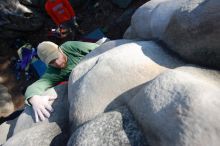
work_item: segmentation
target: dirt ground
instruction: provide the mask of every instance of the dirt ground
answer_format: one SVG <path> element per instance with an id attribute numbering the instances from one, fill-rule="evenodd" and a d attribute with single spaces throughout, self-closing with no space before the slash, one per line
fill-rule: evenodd
<path id="1" fill-rule="evenodd" d="M 100 28 L 105 34 L 108 38 L 113 39 L 120 39 L 128 26 L 130 22 L 130 18 L 135 9 L 148 1 L 146 0 L 136 0 L 131 3 L 126 9 L 119 8 L 119 7 L 111 3 L 111 1 L 104 0 L 100 0 L 97 2 L 86 4 L 80 7 L 75 8 L 77 15 L 79 24 L 81 29 L 83 30 L 84 34 L 86 34 L 96 29 L 96 28 Z M 16 74 L 14 71 L 15 66 L 13 64 L 13 56 L 16 56 L 16 48 L 12 48 L 4 51 L 7 52 L 0 56 L 0 83 L 8 87 L 9 91 L 12 96 L 13 101 L 15 105 L 15 110 L 22 108 L 24 104 L 23 96 L 25 90 L 27 86 L 34 82 L 37 79 L 33 78 L 27 81 L 24 76 L 19 80 L 16 79 Z M 69 40 L 74 40 L 70 37 L 63 39 L 52 38 L 47 35 L 49 29 L 55 27 L 49 16 L 44 26 L 39 31 L 27 33 L 24 37 L 20 38 L 26 42 L 31 43 L 35 47 L 41 42 L 47 40 L 53 41 L 59 44 Z M 76 34 L 75 40 L 79 40 L 82 35 L 80 34 Z"/>

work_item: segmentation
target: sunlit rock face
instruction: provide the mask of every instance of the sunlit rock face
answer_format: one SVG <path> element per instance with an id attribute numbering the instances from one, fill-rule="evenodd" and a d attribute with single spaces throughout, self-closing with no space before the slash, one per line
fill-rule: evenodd
<path id="1" fill-rule="evenodd" d="M 1 0 L 0 3 L 0 38 L 15 38 L 25 33 L 23 32 L 33 31 L 38 29 L 42 26 L 43 22 L 43 20 L 39 13 L 34 10 L 29 8 L 24 5 L 23 5 L 17 0 Z"/>
<path id="2" fill-rule="evenodd" d="M 142 6 L 136 11 L 132 17 L 131 24 L 124 35 L 124 38 L 128 39 L 132 39 L 155 40 L 155 39 L 163 41 L 169 48 L 178 54 L 187 61 L 204 66 L 214 67 L 220 69 L 220 43 L 219 39 L 220 35 L 220 24 L 218 20 L 220 19 L 220 11 L 219 13 L 220 1 L 218 0 L 183 0 L 179 1 L 173 0 L 151 0 Z"/>
<path id="3" fill-rule="evenodd" d="M 126 96 L 126 98 L 119 101 L 112 102 L 115 100 L 121 95 L 150 80 L 151 80 L 161 73 L 167 70 L 180 66 L 184 64 L 177 58 L 166 52 L 159 46 L 153 42 L 141 41 L 131 42 L 123 40 L 116 40 L 105 43 L 96 49 L 87 56 L 75 67 L 70 76 L 68 86 L 68 98 L 70 106 L 69 115 L 70 123 L 72 127 L 72 131 L 79 126 L 88 121 L 92 119 L 99 114 L 113 107 L 113 105 L 122 104 L 120 103 L 127 102 L 131 98 L 134 93 L 129 93 L 131 96 Z M 122 41 L 124 44 L 119 45 Z"/>
<path id="4" fill-rule="evenodd" d="M 187 65 L 179 59 L 173 54 L 167 52 L 153 41 L 144 41 L 116 40 L 105 43 L 87 55 L 73 70 L 67 84 L 55 87 L 48 90 L 42 94 L 47 96 L 57 94 L 57 99 L 51 102 L 54 111 L 49 118 L 43 122 L 35 123 L 33 111 L 31 107 L 27 107 L 21 115 L 13 121 L 5 123 L 0 127 L 1 135 L 0 142 L 5 146 L 12 146 L 16 145 L 29 146 L 60 146 L 103 145 L 116 146 L 120 145 L 137 146 L 141 145 L 160 146 L 219 146 L 220 142 L 219 138 L 220 134 L 220 118 L 217 116 L 220 111 L 220 72 L 215 70 L 206 69 L 195 65 Z M 11 125 L 16 122 L 14 127 Z"/>
<path id="5" fill-rule="evenodd" d="M 167 71 L 159 75 L 154 79 L 144 84 L 137 94 L 129 101 L 129 108 L 133 114 L 133 115 L 142 128 L 148 141 L 150 146 L 219 146 L 220 142 L 219 138 L 220 134 L 220 125 L 219 127 L 220 117 L 215 115 L 220 112 L 220 102 L 219 98 L 220 90 L 220 75 L 219 71 L 210 70 L 198 67 L 185 66 L 176 69 Z"/>

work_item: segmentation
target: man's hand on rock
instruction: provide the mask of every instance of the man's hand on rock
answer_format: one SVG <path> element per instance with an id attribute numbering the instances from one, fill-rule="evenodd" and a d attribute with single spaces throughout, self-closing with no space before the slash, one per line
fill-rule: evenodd
<path id="1" fill-rule="evenodd" d="M 39 118 L 42 122 L 43 120 L 44 122 L 45 118 L 49 118 L 50 116 L 50 112 L 53 112 L 53 109 L 49 102 L 51 100 L 53 100 L 57 98 L 56 96 L 43 96 L 36 95 L 32 96 L 29 100 L 29 101 L 31 104 L 33 108 L 35 116 L 35 121 L 38 122 L 39 122 Z"/>

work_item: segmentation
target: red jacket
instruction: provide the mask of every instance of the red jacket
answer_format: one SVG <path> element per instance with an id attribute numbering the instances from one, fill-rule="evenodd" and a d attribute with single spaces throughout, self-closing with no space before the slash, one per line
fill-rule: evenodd
<path id="1" fill-rule="evenodd" d="M 76 15 L 75 14 L 75 13 L 69 1 L 67 0 L 56 0 L 53 2 L 52 2 L 49 0 L 47 0 L 46 5 L 45 3 L 45 8 L 47 12 L 53 20 L 58 26 L 64 22 L 69 20 Z"/>

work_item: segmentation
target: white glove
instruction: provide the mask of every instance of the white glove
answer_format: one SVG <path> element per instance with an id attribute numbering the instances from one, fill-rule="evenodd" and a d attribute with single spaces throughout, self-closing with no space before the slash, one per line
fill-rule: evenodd
<path id="1" fill-rule="evenodd" d="M 35 117 L 35 121 L 38 122 L 39 122 L 39 117 L 41 121 L 45 120 L 45 117 L 48 118 L 50 117 L 50 112 L 53 112 L 53 109 L 49 101 L 52 100 L 56 99 L 58 97 L 56 96 L 43 96 L 36 95 L 32 96 L 29 100 L 29 101 L 32 105 L 34 111 Z"/>

